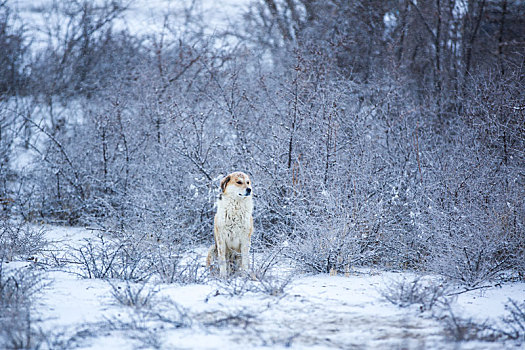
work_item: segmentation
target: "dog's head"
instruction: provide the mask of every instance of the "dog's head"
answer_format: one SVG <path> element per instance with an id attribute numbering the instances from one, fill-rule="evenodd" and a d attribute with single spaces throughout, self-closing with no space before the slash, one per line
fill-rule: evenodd
<path id="1" fill-rule="evenodd" d="M 248 175 L 242 172 L 235 172 L 228 175 L 221 180 L 220 184 L 222 192 L 222 195 L 227 196 L 234 198 L 246 198 L 251 197 L 252 193 L 252 184 L 250 179 Z"/>

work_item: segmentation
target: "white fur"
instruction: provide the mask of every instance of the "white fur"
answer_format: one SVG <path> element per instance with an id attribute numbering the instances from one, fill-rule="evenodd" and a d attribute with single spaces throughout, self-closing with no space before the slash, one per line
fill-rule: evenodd
<path id="1" fill-rule="evenodd" d="M 247 194 L 247 189 L 251 190 L 251 184 L 247 175 L 242 173 L 235 173 L 228 175 L 230 178 L 225 185 L 222 192 L 221 197 L 217 203 L 217 211 L 214 221 L 214 233 L 215 243 L 210 249 L 207 264 L 209 267 L 215 259 L 218 259 L 220 273 L 221 277 L 227 277 L 230 268 L 238 263 L 238 257 L 240 254 L 240 267 L 246 271 L 249 266 L 249 253 L 251 242 L 251 235 L 253 231 L 253 220 L 252 216 L 253 208 L 253 202 L 251 192 Z M 242 186 L 236 183 L 238 180 L 243 182 Z"/>

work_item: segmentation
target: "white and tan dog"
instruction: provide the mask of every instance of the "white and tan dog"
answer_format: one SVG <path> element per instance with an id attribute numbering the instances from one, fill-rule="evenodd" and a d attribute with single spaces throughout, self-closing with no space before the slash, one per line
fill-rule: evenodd
<path id="1" fill-rule="evenodd" d="M 221 189 L 221 194 L 217 203 L 217 212 L 214 219 L 214 235 L 215 243 L 209 249 L 207 260 L 207 267 L 211 268 L 217 261 L 221 277 L 225 277 L 234 272 L 240 267 L 242 270 L 247 271 L 249 264 L 249 253 L 251 242 L 251 237 L 253 230 L 253 220 L 252 213 L 253 209 L 252 190 L 252 184 L 248 175 L 241 172 L 234 172 L 222 179 L 220 183 Z"/>

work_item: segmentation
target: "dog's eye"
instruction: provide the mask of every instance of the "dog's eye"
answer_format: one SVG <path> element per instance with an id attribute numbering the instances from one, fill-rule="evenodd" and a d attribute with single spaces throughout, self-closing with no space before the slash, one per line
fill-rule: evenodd
<path id="1" fill-rule="evenodd" d="M 251 183 L 248 181 L 247 184 L 248 185 Z"/>
<path id="2" fill-rule="evenodd" d="M 237 181 L 237 184 L 242 184 L 242 181 Z"/>

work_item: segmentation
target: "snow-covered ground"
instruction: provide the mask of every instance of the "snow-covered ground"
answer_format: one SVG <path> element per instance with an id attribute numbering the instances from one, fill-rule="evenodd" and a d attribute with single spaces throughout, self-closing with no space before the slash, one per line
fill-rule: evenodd
<path id="1" fill-rule="evenodd" d="M 37 326 L 58 344 L 81 349 L 131 349 L 140 348 L 181 349 L 245 349 L 249 348 L 336 349 L 362 348 L 381 349 L 485 349 L 518 348 L 517 343 L 470 341 L 457 343 L 447 336 L 442 322 L 428 312 L 422 312 L 414 305 L 402 309 L 385 300 L 380 292 L 388 282 L 405 277 L 410 278 L 411 274 L 362 269 L 354 271 L 347 276 L 316 275 L 296 273 L 282 293 L 275 295 L 258 291 L 249 291 L 243 287 L 245 280 L 240 277 L 227 282 L 209 278 L 203 283 L 184 285 L 149 282 L 144 288 L 144 295 L 151 294 L 146 307 L 140 308 L 123 305 L 113 295 L 114 288 L 125 291 L 126 283 L 121 281 L 82 278 L 74 273 L 78 267 L 69 258 L 73 251 L 95 235 L 95 231 L 77 228 L 46 227 L 46 237 L 50 243 L 50 249 L 39 260 L 46 261 L 52 256 L 62 263 L 52 267 L 48 266 L 43 270 L 48 284 L 35 303 L 35 312 L 41 320 Z M 459 294 L 452 303 L 456 317 L 495 324 L 505 315 L 504 305 L 510 297 L 520 302 L 525 301 L 525 283 L 509 283 Z M 250 281 L 255 287 L 260 282 Z M 281 273 L 288 274 L 283 266 Z"/>

